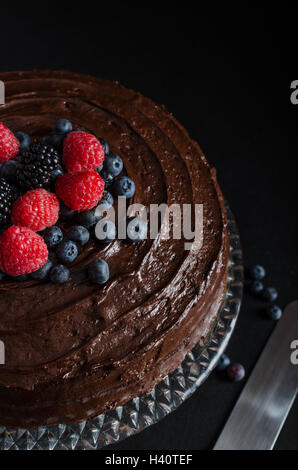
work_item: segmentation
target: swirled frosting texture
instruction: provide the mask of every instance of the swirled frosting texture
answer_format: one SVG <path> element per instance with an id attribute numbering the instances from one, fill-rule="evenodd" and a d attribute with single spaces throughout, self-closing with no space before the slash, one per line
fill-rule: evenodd
<path id="1" fill-rule="evenodd" d="M 0 108 L 0 120 L 14 131 L 20 130 L 36 136 L 47 134 L 56 118 L 65 117 L 78 127 L 88 130 L 108 141 L 113 152 L 122 155 L 127 173 L 136 181 L 136 192 L 133 203 L 142 203 L 147 207 L 151 204 L 204 204 L 204 246 L 196 252 L 184 251 L 184 240 L 148 240 L 139 245 L 128 245 L 118 240 L 104 248 L 93 240 L 84 248 L 71 268 L 73 275 L 71 282 L 58 286 L 50 283 L 1 281 L 0 286 L 0 338 L 6 346 L 6 366 L 0 366 L 0 425 L 28 427 L 77 421 L 90 418 L 115 407 L 144 392 L 148 392 L 164 376 L 175 369 L 194 345 L 207 338 L 223 298 L 226 284 L 228 252 L 228 241 L 222 197 L 216 181 L 215 171 L 210 169 L 198 145 L 190 139 L 187 133 L 165 109 L 134 91 L 126 89 L 117 83 L 67 72 L 37 71 L 0 74 L 0 78 L 6 85 L 6 105 Z M 85 277 L 84 268 L 90 261 L 99 257 L 107 260 L 111 269 L 111 281 L 103 287 L 90 284 Z"/>

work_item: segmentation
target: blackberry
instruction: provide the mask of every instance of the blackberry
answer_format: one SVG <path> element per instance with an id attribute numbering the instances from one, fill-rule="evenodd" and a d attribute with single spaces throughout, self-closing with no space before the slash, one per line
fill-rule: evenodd
<path id="1" fill-rule="evenodd" d="M 61 163 L 59 155 L 53 146 L 39 143 L 32 145 L 28 151 L 24 152 L 21 162 L 21 166 L 17 170 L 17 179 L 20 186 L 27 189 L 32 189 L 41 188 L 49 186 L 55 178 L 52 174 L 61 167 Z"/>
<path id="2" fill-rule="evenodd" d="M 14 202 L 18 197 L 18 192 L 16 188 L 8 183 L 4 178 L 0 178 L 0 224 L 2 224 L 8 221 L 9 219 L 10 214 L 12 205 Z"/>

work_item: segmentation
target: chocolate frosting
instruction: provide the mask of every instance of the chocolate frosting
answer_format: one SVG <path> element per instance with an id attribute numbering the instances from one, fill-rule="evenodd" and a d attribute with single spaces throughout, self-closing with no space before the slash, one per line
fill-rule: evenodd
<path id="1" fill-rule="evenodd" d="M 49 132 L 55 120 L 61 117 L 69 119 L 75 127 L 83 128 L 107 140 L 112 150 L 123 158 L 127 174 L 136 182 L 136 192 L 133 202 L 147 206 L 154 204 L 204 204 L 204 244 L 199 251 L 184 251 L 184 240 L 149 240 L 139 244 L 130 244 L 117 240 L 106 247 L 93 240 L 80 251 L 80 255 L 71 267 L 72 280 L 64 285 L 56 285 L 47 282 L 2 280 L 0 284 L 0 338 L 6 347 L 6 365 L 0 367 L 0 426 L 25 427 L 73 422 L 91 418 L 117 406 L 142 393 L 147 392 L 166 375 L 175 369 L 196 343 L 207 339 L 225 292 L 229 247 L 223 201 L 215 176 L 198 145 L 192 141 L 181 125 L 162 107 L 134 91 L 126 89 L 117 83 L 68 72 L 35 71 L 0 74 L 6 88 L 6 104 L 0 107 L 0 121 L 14 131 L 23 131 L 34 136 L 42 136 Z M 111 279 L 104 287 L 90 284 L 83 273 L 86 265 L 96 258 L 104 258 L 110 265 Z"/>

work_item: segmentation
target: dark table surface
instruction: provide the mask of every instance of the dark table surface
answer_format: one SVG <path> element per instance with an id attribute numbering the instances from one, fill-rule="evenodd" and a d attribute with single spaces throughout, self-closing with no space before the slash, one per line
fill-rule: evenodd
<path id="1" fill-rule="evenodd" d="M 271 17 L 262 7 L 248 11 L 207 13 L 199 8 L 196 13 L 187 7 L 180 8 L 174 7 L 162 10 L 159 4 L 150 4 L 148 8 L 121 6 L 93 11 L 91 2 L 85 9 L 82 4 L 79 10 L 69 4 L 48 3 L 48 10 L 42 5 L 39 10 L 28 1 L 21 6 L 1 5 L 1 25 L 0 32 L 1 50 L 0 71 L 40 69 L 66 69 L 117 80 L 163 104 L 177 117 L 199 143 L 207 155 L 209 162 L 217 168 L 219 181 L 237 219 L 247 265 L 262 263 L 268 271 L 268 283 L 279 290 L 279 303 L 283 308 L 291 301 L 298 298 L 298 244 L 296 162 L 298 157 L 297 126 L 298 107 L 290 104 L 290 83 L 298 77 L 294 10 L 280 12 Z M 188 450 L 212 448 L 245 383 L 232 384 L 213 374 L 204 385 L 177 411 L 150 429 L 111 448 L 115 449 L 149 449 Z M 263 303 L 251 298 L 246 292 L 238 325 L 228 348 L 228 353 L 234 361 L 242 362 L 250 373 L 275 325 L 263 316 Z M 296 402 L 277 443 L 277 449 L 298 449 L 298 402 Z"/>

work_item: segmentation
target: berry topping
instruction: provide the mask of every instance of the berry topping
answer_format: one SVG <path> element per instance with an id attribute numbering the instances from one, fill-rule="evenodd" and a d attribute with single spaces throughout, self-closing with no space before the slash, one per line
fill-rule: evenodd
<path id="1" fill-rule="evenodd" d="M 77 258 L 78 254 L 78 249 L 76 243 L 70 240 L 63 240 L 59 245 L 56 252 L 58 259 L 63 263 L 70 263 L 74 261 Z"/>
<path id="2" fill-rule="evenodd" d="M 104 191 L 102 197 L 101 201 L 100 201 L 99 205 L 103 210 L 107 210 L 113 206 L 114 202 L 114 201 L 113 197 L 111 193 L 107 191 Z"/>
<path id="3" fill-rule="evenodd" d="M 42 237 L 26 227 L 10 226 L 0 237 L 0 270 L 11 276 L 19 276 L 32 273 L 42 267 L 46 262 L 48 258 L 48 252 L 47 247 Z"/>
<path id="4" fill-rule="evenodd" d="M 128 219 L 127 224 L 127 240 L 131 242 L 138 243 L 142 242 L 143 241 L 147 238 L 148 227 L 146 221 L 138 217 L 134 217 L 136 218 L 132 218 Z"/>
<path id="5" fill-rule="evenodd" d="M 108 264 L 103 260 L 99 259 L 92 262 L 88 267 L 88 276 L 90 281 L 97 284 L 104 284 L 108 281 L 110 276 L 110 272 Z"/>
<path id="6" fill-rule="evenodd" d="M 53 283 L 62 284 L 68 281 L 70 277 L 70 272 L 68 268 L 66 266 L 62 265 L 58 265 L 51 270 L 50 274 L 50 278 Z"/>
<path id="7" fill-rule="evenodd" d="M 104 169 L 103 170 L 99 172 L 101 177 L 104 181 L 105 185 L 106 188 L 110 188 L 112 186 L 114 182 L 114 178 L 113 174 L 109 172 Z"/>
<path id="8" fill-rule="evenodd" d="M 43 189 L 38 189 L 29 191 L 18 199 L 16 201 L 13 205 L 11 217 L 13 224 L 29 228 L 35 231 L 41 231 L 53 225 L 57 222 L 59 215 L 59 210 L 60 206 L 59 201 L 55 194 L 49 192 Z"/>
<path id="9" fill-rule="evenodd" d="M 15 136 L 4 124 L 0 123 L 0 162 L 4 162 L 8 160 L 12 159 L 16 157 L 19 151 L 20 146 L 20 142 L 19 141 Z"/>
<path id="10" fill-rule="evenodd" d="M 117 196 L 123 196 L 127 198 L 130 198 L 134 196 L 135 192 L 135 183 L 129 178 L 125 176 L 123 176 L 115 181 L 113 188 L 114 191 Z"/>
<path id="11" fill-rule="evenodd" d="M 104 182 L 98 174 L 94 171 L 83 171 L 81 172 L 65 174 L 57 179 L 56 184 L 56 193 L 61 198 L 65 205 L 76 211 L 87 211 L 93 209 L 98 203 L 102 197 L 104 189 Z"/>
<path id="12" fill-rule="evenodd" d="M 96 209 L 93 209 L 93 210 L 85 212 L 79 213 L 76 219 L 76 220 L 78 224 L 85 227 L 89 229 L 98 223 L 101 218 Z"/>
<path id="13" fill-rule="evenodd" d="M 17 190 L 4 179 L 0 177 L 0 224 L 2 224 L 8 221 L 10 216 L 12 205 L 14 203 L 18 196 L 18 194 Z"/>
<path id="14" fill-rule="evenodd" d="M 58 133 L 51 132 L 51 133 L 45 136 L 42 140 L 43 143 L 49 146 L 53 146 L 54 147 L 60 151 L 62 151 L 63 145 L 64 140 L 66 136 L 65 134 L 56 134 Z"/>
<path id="15" fill-rule="evenodd" d="M 97 224 L 95 232 L 97 239 L 102 243 L 110 243 L 116 239 L 117 234 L 117 230 L 115 225 L 112 221 L 102 220 Z"/>
<path id="16" fill-rule="evenodd" d="M 20 144 L 19 152 L 21 153 L 29 149 L 31 145 L 31 139 L 29 135 L 23 132 L 17 132 L 15 135 L 15 137 L 19 140 Z"/>
<path id="17" fill-rule="evenodd" d="M 104 170 L 110 173 L 115 177 L 119 176 L 123 169 L 123 162 L 120 156 L 112 154 L 108 156 L 107 156 L 104 162 Z"/>
<path id="18" fill-rule="evenodd" d="M 2 177 L 9 182 L 13 184 L 18 184 L 17 177 L 17 169 L 19 165 L 19 163 L 15 160 L 10 160 L 2 164 L 0 172 L 1 176 Z"/>
<path id="19" fill-rule="evenodd" d="M 58 119 L 54 125 L 53 128 L 53 132 L 59 134 L 66 134 L 71 132 L 72 130 L 72 126 L 71 122 L 66 119 Z"/>
<path id="20" fill-rule="evenodd" d="M 99 140 L 101 144 L 102 145 L 106 156 L 108 156 L 110 151 L 109 146 L 109 145 L 103 138 L 99 138 Z"/>
<path id="21" fill-rule="evenodd" d="M 275 288 L 266 288 L 263 292 L 262 296 L 264 301 L 270 302 L 274 302 L 278 297 L 278 293 Z"/>
<path id="22" fill-rule="evenodd" d="M 223 354 L 220 358 L 218 363 L 217 366 L 217 370 L 219 371 L 223 371 L 225 370 L 230 366 L 231 362 L 230 358 L 225 354 Z"/>
<path id="23" fill-rule="evenodd" d="M 264 279 L 266 277 L 266 273 L 265 269 L 261 266 L 260 265 L 256 265 L 251 268 L 249 272 L 251 279 L 259 281 Z"/>
<path id="24" fill-rule="evenodd" d="M 32 273 L 31 276 L 34 280 L 43 280 L 47 278 L 49 273 L 53 266 L 53 264 L 51 260 L 48 260 L 44 266 L 43 266 L 38 270 Z"/>
<path id="25" fill-rule="evenodd" d="M 54 179 L 52 175 L 53 171 L 61 167 L 61 164 L 59 156 L 56 150 L 51 146 L 43 144 L 33 144 L 28 151 L 24 152 L 21 162 L 21 166 L 17 170 L 17 178 L 20 185 L 21 186 L 27 189 L 33 189 L 37 188 L 48 187 Z"/>
<path id="26" fill-rule="evenodd" d="M 103 147 L 97 138 L 94 136 L 85 132 L 70 132 L 64 141 L 63 150 L 63 162 L 68 171 L 77 172 L 84 170 L 94 170 L 102 165 L 105 158 L 105 153 Z"/>
<path id="27" fill-rule="evenodd" d="M 227 374 L 229 379 L 233 382 L 240 382 L 245 376 L 245 371 L 244 367 L 240 364 L 231 364 L 227 369 Z"/>
<path id="28" fill-rule="evenodd" d="M 82 246 L 88 243 L 88 242 L 90 238 L 90 234 L 88 230 L 83 226 L 74 226 L 68 231 L 67 235 L 69 239 L 73 241 Z"/>
<path id="29" fill-rule="evenodd" d="M 59 227 L 55 226 L 51 226 L 44 231 L 42 235 L 45 242 L 49 249 L 53 248 L 61 243 L 63 239 L 63 235 L 62 231 Z"/>
<path id="30" fill-rule="evenodd" d="M 264 289 L 264 286 L 262 282 L 260 281 L 255 281 L 251 283 L 250 290 L 252 295 L 258 295 L 262 293 Z"/>

